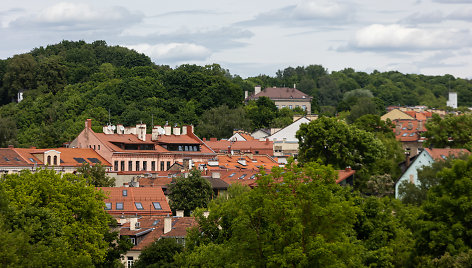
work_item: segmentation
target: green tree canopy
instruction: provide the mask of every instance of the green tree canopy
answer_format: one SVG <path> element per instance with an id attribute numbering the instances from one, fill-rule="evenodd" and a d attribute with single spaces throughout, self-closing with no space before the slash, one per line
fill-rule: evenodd
<path id="1" fill-rule="evenodd" d="M 174 260 L 174 255 L 183 251 L 184 247 L 180 244 L 177 243 L 175 239 L 171 238 L 164 238 L 155 241 L 155 242 L 143 249 L 139 257 L 139 260 L 133 264 L 133 267 L 139 268 L 143 267 L 149 267 L 147 268 L 156 267 L 172 267 Z"/>
<path id="2" fill-rule="evenodd" d="M 204 179 L 201 175 L 200 171 L 193 169 L 187 177 L 179 177 L 172 183 L 168 187 L 170 203 L 171 210 L 184 210 L 186 215 L 190 215 L 190 212 L 197 208 L 206 208 L 212 197 L 212 189 L 210 184 L 208 180 Z"/>
<path id="3" fill-rule="evenodd" d="M 113 178 L 109 177 L 106 173 L 106 167 L 98 163 L 92 166 L 87 163 L 83 163 L 82 166 L 77 169 L 78 176 L 79 175 L 81 175 L 86 179 L 87 183 L 96 187 L 114 187 L 115 185 L 115 178 Z"/>
<path id="4" fill-rule="evenodd" d="M 29 267 L 48 266 L 86 267 L 103 263 L 106 259 L 106 255 L 109 249 L 109 243 L 103 239 L 109 232 L 109 225 L 111 218 L 104 210 L 104 194 L 87 184 L 85 180 L 71 174 L 58 174 L 50 170 L 40 170 L 34 173 L 25 170 L 19 174 L 6 175 L 0 181 L 0 195 L 3 195 L 8 205 L 8 209 L 0 210 L 1 219 L 9 219 L 0 225 L 1 236 L 18 235 L 18 246 L 10 249 L 6 260 L 2 257 L 0 261 L 7 266 L 25 266 Z"/>
<path id="5" fill-rule="evenodd" d="M 426 123 L 426 127 L 427 131 L 423 134 L 427 138 L 424 146 L 433 146 L 437 148 L 443 148 L 447 147 L 456 148 L 465 148 L 472 151 L 472 115 L 459 115 L 461 116 L 448 115 L 442 119 L 438 114 L 433 114 L 433 118 Z"/>

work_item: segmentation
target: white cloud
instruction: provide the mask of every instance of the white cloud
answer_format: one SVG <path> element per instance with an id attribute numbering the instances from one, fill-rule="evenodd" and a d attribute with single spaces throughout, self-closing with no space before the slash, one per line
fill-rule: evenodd
<path id="1" fill-rule="evenodd" d="M 425 13 L 421 12 L 417 12 L 413 14 L 412 14 L 405 18 L 401 20 L 401 22 L 409 24 L 431 23 L 435 23 L 443 21 L 445 16 L 444 15 L 441 11 L 436 10 L 436 11 L 427 12 Z"/>
<path id="2" fill-rule="evenodd" d="M 335 1 L 315 0 L 305 0 L 294 7 L 292 17 L 294 19 L 333 19 L 349 17 L 352 13 L 348 6 Z"/>
<path id="3" fill-rule="evenodd" d="M 203 46 L 198 45 L 189 43 L 168 43 L 166 44 L 158 44 L 154 45 L 146 44 L 130 45 L 128 47 L 137 51 L 145 54 L 158 61 L 158 62 L 165 61 L 175 62 L 184 61 L 206 60 L 211 54 L 210 50 Z"/>
<path id="4" fill-rule="evenodd" d="M 423 50 L 430 50 L 452 48 L 458 48 L 472 44 L 472 37 L 468 31 L 462 31 L 454 29 L 438 29 L 432 30 L 401 26 L 397 24 L 387 25 L 374 24 L 357 31 L 354 38 L 350 43 L 351 48 L 363 50 L 398 50 L 402 51 Z"/>
<path id="5" fill-rule="evenodd" d="M 41 10 L 38 14 L 19 17 L 14 21 L 12 21 L 10 25 L 14 27 L 39 27 L 37 28 L 51 27 L 62 30 L 68 30 L 99 29 L 117 27 L 121 27 L 141 21 L 143 17 L 142 13 L 134 13 L 122 7 L 109 7 L 106 9 L 97 9 L 92 6 L 86 4 L 62 2 Z"/>
<path id="6" fill-rule="evenodd" d="M 472 9 L 468 8 L 470 9 L 459 9 L 454 11 L 446 17 L 448 18 L 446 19 L 453 20 L 457 20 L 472 21 Z"/>

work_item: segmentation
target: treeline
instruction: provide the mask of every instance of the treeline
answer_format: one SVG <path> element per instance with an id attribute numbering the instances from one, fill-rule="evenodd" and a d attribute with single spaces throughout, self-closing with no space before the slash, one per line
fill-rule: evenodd
<path id="1" fill-rule="evenodd" d="M 251 131 L 257 128 L 282 127 L 290 123 L 292 115 L 303 111 L 279 110 L 267 100 L 243 105 L 244 91 L 253 92 L 256 85 L 264 87 L 281 86 L 295 87 L 313 96 L 312 112 L 327 115 L 343 114 L 351 122 L 365 114 L 383 114 L 386 105 L 424 105 L 444 109 L 449 90 L 458 92 L 460 106 L 472 106 L 472 85 L 469 80 L 459 79 L 449 75 L 441 76 L 405 75 L 398 72 L 381 73 L 376 71 L 370 74 L 349 69 L 331 73 L 319 64 L 305 67 L 287 68 L 273 76 L 261 75 L 244 79 L 215 64 L 206 66 L 182 65 L 175 68 L 152 63 L 149 57 L 119 46 L 109 46 L 103 41 L 96 41 L 92 43 L 64 41 L 58 44 L 34 49 L 29 53 L 14 56 L 0 62 L 0 146 L 11 144 L 23 146 L 54 147 L 71 140 L 83 129 L 83 123 L 86 118 L 93 118 L 96 131 L 100 131 L 100 126 L 109 123 L 131 125 L 141 122 L 148 124 L 194 124 L 198 135 L 205 137 L 227 138 L 235 128 Z M 23 101 L 15 103 L 19 92 L 23 92 Z"/>

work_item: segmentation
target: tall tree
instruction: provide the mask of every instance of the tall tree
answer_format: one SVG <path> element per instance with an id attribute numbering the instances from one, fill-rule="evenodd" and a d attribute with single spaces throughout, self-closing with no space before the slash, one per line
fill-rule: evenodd
<path id="1" fill-rule="evenodd" d="M 456 148 L 464 148 L 472 150 L 472 115 L 463 115 L 457 116 L 449 115 L 443 118 L 434 113 L 432 119 L 427 122 L 426 127 L 427 131 L 423 134 L 427 138 L 424 146 L 433 146 L 437 148 L 443 148 L 447 147 Z"/>
<path id="2" fill-rule="evenodd" d="M 187 177 L 179 177 L 172 183 L 168 187 L 170 203 L 171 210 L 184 210 L 185 215 L 190 215 L 190 212 L 200 207 L 202 208 L 206 208 L 212 197 L 212 189 L 210 184 L 208 180 L 204 179 L 201 175 L 200 171 L 193 169 Z"/>

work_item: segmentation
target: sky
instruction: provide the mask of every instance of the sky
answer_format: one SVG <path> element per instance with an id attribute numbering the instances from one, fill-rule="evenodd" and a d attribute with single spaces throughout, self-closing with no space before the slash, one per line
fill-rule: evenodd
<path id="1" fill-rule="evenodd" d="M 347 68 L 370 73 L 374 70 L 431 75 L 451 74 L 457 77 L 472 79 L 472 0 L 403 0 L 389 1 L 367 0 L 201 0 L 134 0 L 84 0 L 80 1 L 22 0 L 2 0 L 0 7 L 0 59 L 5 59 L 17 54 L 26 53 L 37 47 L 55 44 L 65 40 L 92 42 L 96 40 L 105 40 L 107 44 L 124 46 L 149 56 L 154 63 L 175 67 L 182 64 L 194 64 L 203 65 L 217 63 L 234 75 L 239 75 L 244 78 L 263 74 L 271 76 L 288 67 L 306 66 L 314 64 L 321 65 L 330 71 L 337 71 Z"/>

